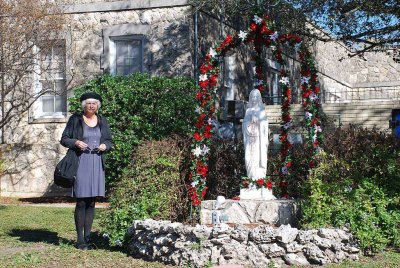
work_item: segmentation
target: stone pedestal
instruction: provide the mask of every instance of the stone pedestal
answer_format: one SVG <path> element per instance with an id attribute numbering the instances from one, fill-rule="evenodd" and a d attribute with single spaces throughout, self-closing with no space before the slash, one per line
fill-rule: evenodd
<path id="1" fill-rule="evenodd" d="M 212 212 L 217 211 L 224 223 L 249 224 L 254 223 L 275 225 L 279 226 L 285 224 L 289 224 L 292 226 L 297 226 L 298 207 L 295 200 L 289 200 L 284 199 L 280 200 L 227 200 L 220 206 L 218 210 L 215 210 L 215 200 L 202 201 L 201 205 L 200 220 L 201 224 L 212 224 Z"/>

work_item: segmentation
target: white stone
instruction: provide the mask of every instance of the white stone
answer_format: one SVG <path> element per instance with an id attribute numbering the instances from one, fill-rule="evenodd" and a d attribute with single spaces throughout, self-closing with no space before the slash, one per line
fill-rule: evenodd
<path id="1" fill-rule="evenodd" d="M 276 231 L 276 236 L 277 240 L 287 244 L 288 243 L 293 242 L 296 238 L 299 232 L 297 228 L 293 228 L 289 225 L 281 225 Z"/>
<path id="2" fill-rule="evenodd" d="M 286 264 L 291 265 L 310 265 L 310 264 L 302 253 L 294 254 L 296 253 L 289 253 L 284 256 L 284 260 L 286 261 Z"/>

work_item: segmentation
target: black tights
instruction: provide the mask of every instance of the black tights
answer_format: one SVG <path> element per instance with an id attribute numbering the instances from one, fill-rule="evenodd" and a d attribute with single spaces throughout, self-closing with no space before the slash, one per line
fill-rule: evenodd
<path id="1" fill-rule="evenodd" d="M 88 242 L 89 239 L 95 212 L 95 197 L 88 197 L 86 198 L 77 198 L 77 201 L 74 215 L 77 234 L 77 243 L 80 244 Z"/>

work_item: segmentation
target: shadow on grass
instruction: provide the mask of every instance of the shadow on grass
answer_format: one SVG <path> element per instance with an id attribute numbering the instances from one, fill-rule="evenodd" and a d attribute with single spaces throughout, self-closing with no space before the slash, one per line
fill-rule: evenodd
<path id="1" fill-rule="evenodd" d="M 75 246 L 76 240 L 67 239 L 59 236 L 57 232 L 50 231 L 46 229 L 12 229 L 7 235 L 18 238 L 22 242 L 42 242 L 58 246 L 67 244 Z M 95 245 L 97 249 L 102 249 L 112 251 L 116 251 L 125 252 L 122 248 L 115 247 L 111 247 L 106 240 L 102 237 L 98 231 L 91 233 L 91 240 Z"/>
<path id="2" fill-rule="evenodd" d="M 10 236 L 18 238 L 21 242 L 44 242 L 50 244 L 56 245 L 65 244 L 72 244 L 75 242 L 72 240 L 67 239 L 60 237 L 59 237 L 57 232 L 50 231 L 46 229 L 12 229 L 9 233 Z"/>

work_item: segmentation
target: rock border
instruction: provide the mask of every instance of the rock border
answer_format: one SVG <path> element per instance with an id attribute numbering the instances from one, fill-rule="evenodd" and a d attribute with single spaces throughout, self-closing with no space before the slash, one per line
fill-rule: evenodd
<path id="1" fill-rule="evenodd" d="M 237 225 L 233 228 L 223 223 L 210 227 L 203 225 L 198 225 L 194 227 L 175 222 L 165 221 L 157 221 L 149 219 L 142 221 L 135 221 L 128 231 L 129 251 L 132 256 L 151 261 L 157 261 L 173 265 L 191 265 L 191 267 L 205 267 L 210 265 L 237 264 L 253 267 L 266 267 L 272 263 L 277 267 L 289 265 L 302 265 L 336 263 L 346 260 L 359 260 L 360 250 L 352 236 L 347 230 L 322 228 L 318 229 L 300 230 L 289 225 L 283 225 L 276 227 L 261 225 L 252 229 L 242 225 Z"/>

